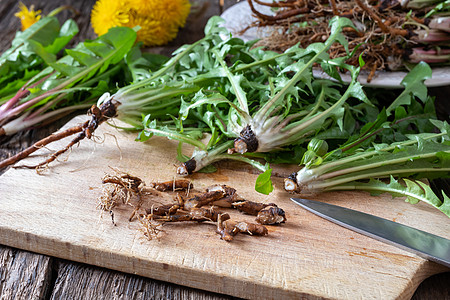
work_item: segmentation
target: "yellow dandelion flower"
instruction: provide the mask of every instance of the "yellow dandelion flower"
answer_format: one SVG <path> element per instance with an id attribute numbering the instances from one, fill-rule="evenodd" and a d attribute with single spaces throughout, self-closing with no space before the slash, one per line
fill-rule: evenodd
<path id="1" fill-rule="evenodd" d="M 124 26 L 131 27 L 140 26 L 141 29 L 137 32 L 137 40 L 141 41 L 147 46 L 162 45 L 167 43 L 175 38 L 180 27 L 184 26 L 187 17 L 190 11 L 190 4 L 188 0 L 98 0 L 93 9 L 91 19 L 94 30 L 98 35 L 105 33 L 110 28 L 116 26 Z M 122 17 L 127 21 L 117 22 L 118 16 Z"/>
<path id="2" fill-rule="evenodd" d="M 130 20 L 130 27 L 140 26 L 140 29 L 137 33 L 137 40 L 143 42 L 147 46 L 158 46 L 163 45 L 174 39 L 177 35 L 178 29 L 177 27 L 170 26 L 161 21 L 148 18 L 142 15 L 132 14 Z"/>
<path id="3" fill-rule="evenodd" d="M 130 7 L 134 10 L 140 14 L 156 20 L 160 20 L 165 22 L 174 23 L 180 27 L 184 26 L 186 19 L 189 14 L 191 5 L 189 0 L 170 0 L 172 1 L 164 0 L 129 0 Z"/>
<path id="4" fill-rule="evenodd" d="M 19 2 L 19 9 L 21 10 L 14 15 L 21 20 L 22 27 L 22 31 L 26 30 L 28 28 L 35 23 L 40 20 L 41 16 L 41 10 L 34 11 L 34 5 L 31 5 L 29 10 L 22 2 Z"/>
<path id="5" fill-rule="evenodd" d="M 128 0 L 128 2 L 131 8 L 135 11 L 140 13 L 141 14 L 146 15 L 152 12 L 153 9 L 154 11 L 155 5 L 155 1 L 153 0 L 146 1 L 144 0 Z"/>
<path id="6" fill-rule="evenodd" d="M 98 35 L 102 35 L 106 33 L 110 28 L 120 26 L 128 26 L 129 22 L 130 14 L 130 10 L 127 1 L 123 0 L 98 0 L 94 5 L 91 14 L 91 23 L 95 33 Z"/>
<path id="7" fill-rule="evenodd" d="M 166 22 L 174 22 L 177 26 L 182 27 L 185 25 L 185 22 L 189 14 L 191 6 L 189 0 L 179 0 L 177 1 L 156 1 L 155 5 L 156 9 L 153 11 L 159 14 L 154 17 L 160 18 Z"/>

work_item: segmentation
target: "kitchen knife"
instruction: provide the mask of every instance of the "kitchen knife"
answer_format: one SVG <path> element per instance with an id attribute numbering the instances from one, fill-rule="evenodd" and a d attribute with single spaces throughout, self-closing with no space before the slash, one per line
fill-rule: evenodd
<path id="1" fill-rule="evenodd" d="M 290 199 L 307 210 L 317 215 L 337 224 L 362 234 L 398 247 L 404 250 L 409 251 L 417 255 L 448 267 L 450 267 L 450 240 L 404 225 L 382 218 L 350 209 L 322 202 L 297 198 Z"/>

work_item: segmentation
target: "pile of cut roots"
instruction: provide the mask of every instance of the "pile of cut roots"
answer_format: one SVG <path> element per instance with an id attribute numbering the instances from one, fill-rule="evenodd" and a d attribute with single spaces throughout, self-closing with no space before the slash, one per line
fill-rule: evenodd
<path id="1" fill-rule="evenodd" d="M 230 242 L 239 233 L 261 236 L 268 235 L 267 225 L 278 225 L 286 222 L 285 211 L 273 203 L 262 203 L 246 200 L 239 196 L 235 188 L 224 185 L 215 185 L 210 187 L 205 191 L 196 191 L 191 181 L 184 179 L 176 179 L 164 182 L 153 182 L 147 185 L 138 177 L 116 170 L 113 174 L 104 176 L 102 181 L 104 185 L 102 194 L 98 200 L 98 206 L 101 210 L 109 212 L 113 224 L 116 224 L 114 218 L 116 209 L 120 206 L 127 205 L 132 208 L 132 212 L 128 218 L 129 223 L 137 219 L 141 224 L 140 230 L 148 240 L 156 238 L 158 239 L 163 231 L 163 225 L 172 222 L 179 222 L 212 223 L 221 239 Z M 229 213 L 225 210 L 236 210 L 245 214 L 255 216 L 255 223 L 241 220 L 232 220 Z M 173 198 L 167 203 L 160 202 L 167 202 L 166 198 Z"/>

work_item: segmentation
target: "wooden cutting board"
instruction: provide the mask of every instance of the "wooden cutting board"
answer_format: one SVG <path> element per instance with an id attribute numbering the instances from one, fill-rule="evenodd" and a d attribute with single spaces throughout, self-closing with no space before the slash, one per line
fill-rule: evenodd
<path id="1" fill-rule="evenodd" d="M 138 221 L 128 222 L 132 207 L 125 205 L 115 209 L 113 226 L 110 215 L 97 209 L 97 199 L 101 194 L 103 175 L 112 173 L 110 166 L 140 177 L 147 182 L 174 179 L 177 142 L 155 137 L 144 143 L 134 142 L 135 134 L 119 131 L 105 124 L 95 133 L 101 141 L 84 141 L 70 153 L 68 160 L 53 163 L 49 169 L 39 176 L 33 169 L 10 169 L 0 177 L 0 240 L 2 244 L 48 255 L 139 275 L 183 285 L 244 298 L 263 299 L 335 298 L 346 299 L 409 299 L 421 281 L 432 275 L 449 269 L 423 259 L 417 256 L 335 225 L 302 209 L 289 200 L 290 195 L 282 190 L 283 177 L 275 178 L 276 190 L 269 196 L 257 194 L 253 188 L 256 177 L 247 166 L 222 164 L 215 174 L 196 174 L 191 177 L 196 189 L 202 190 L 214 183 L 226 184 L 236 188 L 239 194 L 249 200 L 275 203 L 286 211 L 287 222 L 279 226 L 268 226 L 269 234 L 263 238 L 240 234 L 230 244 L 220 239 L 213 223 L 173 223 L 164 225 L 159 239 L 147 240 L 139 229 L 141 225 Z M 325 201 L 380 216 L 436 234 L 450 238 L 450 223 L 447 216 L 424 204 L 411 205 L 400 198 L 393 199 L 389 196 L 374 197 L 362 192 L 337 192 L 317 195 L 311 199 Z M 28 164 L 40 161 L 49 153 L 49 149 L 43 149 L 24 162 Z M 231 212 L 233 218 L 250 220 L 254 217 Z M 74 118 L 66 127 L 85 121 L 85 116 Z M 276 172 L 288 174 L 292 168 L 279 167 Z M 53 150 L 60 148 L 67 140 L 48 147 Z"/>

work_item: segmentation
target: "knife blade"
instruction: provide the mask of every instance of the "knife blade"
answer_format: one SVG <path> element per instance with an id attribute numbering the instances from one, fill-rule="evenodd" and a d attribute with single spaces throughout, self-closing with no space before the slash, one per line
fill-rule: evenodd
<path id="1" fill-rule="evenodd" d="M 344 227 L 370 237 L 400 248 L 413 253 L 417 255 L 448 267 L 450 267 L 450 240 L 439 236 L 382 218 L 372 215 L 350 209 L 318 201 L 296 198 L 290 199 L 305 209 L 319 216 Z"/>

